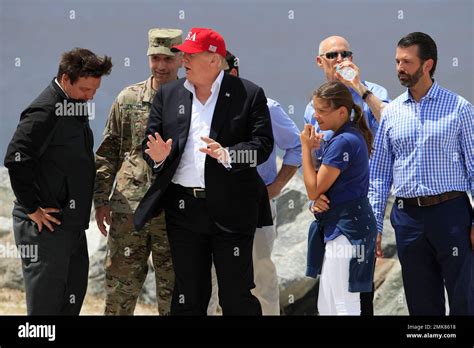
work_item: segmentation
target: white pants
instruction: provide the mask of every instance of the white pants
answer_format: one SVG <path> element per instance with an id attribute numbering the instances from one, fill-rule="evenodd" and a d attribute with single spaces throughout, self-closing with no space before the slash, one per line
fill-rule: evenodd
<path id="1" fill-rule="evenodd" d="M 256 286 L 252 291 L 252 294 L 257 297 L 261 305 L 263 315 L 280 315 L 279 290 L 278 278 L 275 265 L 271 259 L 271 255 L 276 237 L 276 204 L 272 199 L 270 202 L 272 212 L 273 226 L 266 226 L 261 228 L 257 228 L 255 233 L 253 247 L 253 256 L 254 282 Z M 216 272 L 213 264 L 212 267 L 212 293 L 207 312 L 210 315 L 216 315 L 218 303 L 218 289 Z"/>
<path id="2" fill-rule="evenodd" d="M 318 311 L 320 315 L 350 315 L 359 316 L 361 311 L 360 302 L 360 292 L 348 292 L 349 282 L 349 272 L 350 262 L 352 255 L 347 251 L 351 250 L 351 245 L 348 239 L 344 235 L 340 235 L 336 239 L 327 242 L 325 248 L 326 252 L 324 257 L 319 286 L 318 305 Z"/>

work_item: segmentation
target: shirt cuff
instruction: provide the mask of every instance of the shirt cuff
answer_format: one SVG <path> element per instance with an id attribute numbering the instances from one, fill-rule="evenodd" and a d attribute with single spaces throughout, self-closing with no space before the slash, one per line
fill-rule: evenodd
<path id="1" fill-rule="evenodd" d="M 383 217 L 382 219 L 378 219 L 376 218 L 377 223 L 377 227 L 378 233 L 383 234 Z"/>
<path id="2" fill-rule="evenodd" d="M 157 163 L 154 161 L 153 160 L 154 164 L 153 169 L 157 169 L 158 168 L 163 164 L 165 160 L 160 161 L 162 162 Z"/>
<path id="3" fill-rule="evenodd" d="M 223 151 L 225 151 L 225 155 L 222 161 L 219 159 L 218 158 L 218 162 L 222 164 L 226 169 L 230 169 L 232 168 L 231 163 L 231 158 L 229 153 L 228 148 L 223 148 Z"/>
<path id="4" fill-rule="evenodd" d="M 285 165 L 294 166 L 299 168 L 301 165 L 301 160 L 302 156 L 301 151 L 298 153 L 288 152 L 284 155 L 282 164 Z"/>
<path id="5" fill-rule="evenodd" d="M 37 211 L 40 206 L 36 204 L 26 207 L 24 207 L 26 211 L 26 212 L 28 215 L 32 214 Z"/>
<path id="6" fill-rule="evenodd" d="M 95 197 L 94 200 L 94 205 L 95 209 L 105 206 L 111 205 L 110 204 L 110 202 L 108 198 L 99 197 Z"/>

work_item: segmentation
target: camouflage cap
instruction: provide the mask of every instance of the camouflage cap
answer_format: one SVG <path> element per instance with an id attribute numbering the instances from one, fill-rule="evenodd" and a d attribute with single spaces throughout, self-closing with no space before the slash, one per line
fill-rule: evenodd
<path id="1" fill-rule="evenodd" d="M 176 55 L 170 49 L 172 46 L 177 45 L 182 43 L 182 30 L 177 29 L 157 28 L 149 29 L 148 36 L 149 45 L 147 53 L 148 56 L 156 54 L 162 54 L 172 56 Z"/>

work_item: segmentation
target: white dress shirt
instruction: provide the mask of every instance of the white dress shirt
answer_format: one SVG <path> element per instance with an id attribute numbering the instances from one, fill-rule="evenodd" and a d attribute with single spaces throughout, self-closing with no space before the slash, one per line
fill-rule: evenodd
<path id="1" fill-rule="evenodd" d="M 190 91 L 193 95 L 190 127 L 184 151 L 177 169 L 172 179 L 173 183 L 181 185 L 185 187 L 198 187 L 205 188 L 204 168 L 205 164 L 206 154 L 200 151 L 199 148 L 208 146 L 205 142 L 201 140 L 201 136 L 209 137 L 212 120 L 220 89 L 224 74 L 224 71 L 221 71 L 212 85 L 211 90 L 211 94 L 204 105 L 200 102 L 196 95 L 194 85 L 187 80 L 184 83 L 184 87 Z"/>

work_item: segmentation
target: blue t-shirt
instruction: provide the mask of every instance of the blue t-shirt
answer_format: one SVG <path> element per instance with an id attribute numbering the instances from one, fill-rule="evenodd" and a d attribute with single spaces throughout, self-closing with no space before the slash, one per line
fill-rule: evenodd
<path id="1" fill-rule="evenodd" d="M 367 146 L 362 134 L 352 122 L 348 122 L 340 128 L 326 144 L 323 149 L 322 164 L 337 168 L 341 171 L 337 179 L 325 194 L 330 201 L 330 208 L 334 207 L 342 203 L 353 200 L 358 198 L 367 197 L 369 184 L 369 159 Z M 324 231 L 325 237 L 325 241 L 332 240 L 341 234 L 335 226 L 325 226 Z"/>

